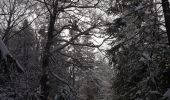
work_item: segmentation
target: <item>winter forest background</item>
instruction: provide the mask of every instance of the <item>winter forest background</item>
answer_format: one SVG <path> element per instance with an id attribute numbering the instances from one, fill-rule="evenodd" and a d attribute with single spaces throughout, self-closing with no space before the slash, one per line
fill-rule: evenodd
<path id="1" fill-rule="evenodd" d="M 170 8 L 168 0 L 0 0 L 0 100 L 170 100 L 170 18 Z"/>

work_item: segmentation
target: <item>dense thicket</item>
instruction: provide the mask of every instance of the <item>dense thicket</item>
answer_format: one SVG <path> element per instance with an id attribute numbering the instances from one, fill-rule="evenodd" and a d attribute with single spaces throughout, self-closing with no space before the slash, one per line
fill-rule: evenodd
<path id="1" fill-rule="evenodd" d="M 112 88 L 114 93 L 115 100 L 136 100 L 140 99 L 145 100 L 161 100 L 164 93 L 168 90 L 170 83 L 169 77 L 170 73 L 169 64 L 169 60 L 170 55 L 168 41 L 169 31 L 168 33 L 169 28 L 167 26 L 169 25 L 164 18 L 168 19 L 166 14 L 170 13 L 168 9 L 170 9 L 168 5 L 163 9 L 167 9 L 162 11 L 161 2 L 157 2 L 156 0 L 121 0 L 112 2 L 110 9 L 108 9 L 108 14 L 117 14 L 118 17 L 111 23 L 109 23 L 109 28 L 107 29 L 108 33 L 112 35 L 115 39 L 111 44 L 112 48 L 108 50 L 108 55 L 110 55 L 111 60 L 110 60 L 114 67 L 114 71 L 115 77 L 113 77 L 113 84 Z M 162 6 L 165 6 L 169 1 L 163 0 Z M 166 27 L 164 23 L 164 22 L 166 22 Z"/>

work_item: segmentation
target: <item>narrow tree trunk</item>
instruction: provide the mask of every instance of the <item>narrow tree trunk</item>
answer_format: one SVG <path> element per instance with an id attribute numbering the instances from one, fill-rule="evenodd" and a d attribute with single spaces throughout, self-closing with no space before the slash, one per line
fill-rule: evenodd
<path id="1" fill-rule="evenodd" d="M 50 88 L 49 83 L 49 75 L 48 77 L 49 71 L 49 61 L 50 53 L 50 49 L 52 45 L 53 34 L 56 17 L 57 13 L 54 9 L 53 14 L 50 15 L 50 20 L 49 24 L 48 33 L 47 33 L 48 35 L 46 44 L 43 52 L 42 63 L 42 76 L 40 81 L 41 89 L 41 100 L 48 100 L 49 96 L 49 92 Z"/>
<path id="2" fill-rule="evenodd" d="M 168 39 L 168 43 L 170 46 L 170 14 L 169 1 L 167 0 L 162 0 L 162 4 L 163 10 L 165 21 L 165 25 L 167 33 Z"/>

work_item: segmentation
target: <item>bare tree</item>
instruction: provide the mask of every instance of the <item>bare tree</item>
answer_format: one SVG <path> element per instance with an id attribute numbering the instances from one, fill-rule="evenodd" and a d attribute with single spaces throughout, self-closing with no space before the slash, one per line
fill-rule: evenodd
<path id="1" fill-rule="evenodd" d="M 0 3 L 0 11 L 2 12 L 0 21 L 1 22 L 0 26 L 1 24 L 2 34 L 2 38 L 6 45 L 7 43 L 8 45 L 8 41 L 13 29 L 14 29 L 14 27 L 18 26 L 27 18 L 35 11 L 35 9 L 31 9 L 36 5 L 34 2 L 30 2 L 30 0 L 25 0 L 21 2 L 22 1 L 14 0 L 1 0 Z"/>
<path id="2" fill-rule="evenodd" d="M 168 41 L 169 46 L 170 44 L 170 14 L 169 1 L 167 0 L 162 0 L 162 6 L 165 20 L 165 26 L 167 33 Z"/>
<path id="3" fill-rule="evenodd" d="M 51 97 L 49 97 L 49 92 L 50 88 L 49 81 L 50 66 L 49 65 L 50 61 L 50 57 L 51 53 L 54 53 L 62 50 L 69 45 L 73 45 L 88 46 L 96 47 L 100 45 L 97 45 L 97 46 L 90 44 L 75 44 L 74 41 L 83 35 L 88 35 L 88 33 L 100 25 L 99 23 L 95 23 L 87 25 L 83 28 L 81 28 L 78 26 L 78 22 L 74 21 L 75 22 L 67 22 L 67 24 L 62 25 L 62 23 L 60 23 L 60 26 L 55 26 L 59 24 L 56 23 L 59 22 L 61 18 L 60 19 L 61 14 L 67 13 L 74 10 L 71 9 L 82 9 L 87 8 L 89 9 L 97 7 L 97 6 L 100 1 L 101 0 L 95 1 L 97 2 L 89 1 L 85 1 L 87 2 L 81 1 L 72 1 L 68 2 L 56 0 L 37 0 L 38 2 L 43 4 L 43 5 L 48 11 L 48 16 L 49 20 L 48 24 L 47 37 L 45 46 L 43 51 L 42 62 L 42 74 L 40 82 L 41 88 L 41 100 L 47 100 Z M 56 37 L 59 36 L 63 33 L 63 31 L 67 29 L 74 29 L 74 30 L 76 33 L 76 35 L 75 35 L 69 39 L 60 39 Z M 63 42 L 63 43 L 53 48 L 51 47 L 58 42 Z M 88 26 L 90 27 L 87 27 Z"/>

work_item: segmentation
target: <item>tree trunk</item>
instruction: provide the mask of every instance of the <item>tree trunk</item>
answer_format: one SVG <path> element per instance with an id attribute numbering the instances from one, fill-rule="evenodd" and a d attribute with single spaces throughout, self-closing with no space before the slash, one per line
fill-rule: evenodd
<path id="1" fill-rule="evenodd" d="M 49 71 L 49 61 L 50 53 L 50 49 L 52 45 L 53 34 L 55 22 L 56 21 L 56 17 L 57 13 L 56 10 L 53 10 L 53 14 L 50 14 L 50 19 L 48 31 L 47 35 L 48 33 L 47 41 L 44 48 L 42 60 L 42 76 L 40 80 L 41 90 L 41 97 L 40 95 L 41 100 L 48 100 L 49 96 L 49 92 L 50 88 L 49 83 L 49 75 L 48 77 Z M 55 9 L 57 8 L 52 8 Z"/>
<path id="2" fill-rule="evenodd" d="M 170 46 L 170 14 L 169 1 L 167 0 L 162 0 L 162 4 L 163 10 L 165 21 L 165 25 L 167 33 L 168 39 L 168 43 Z"/>

